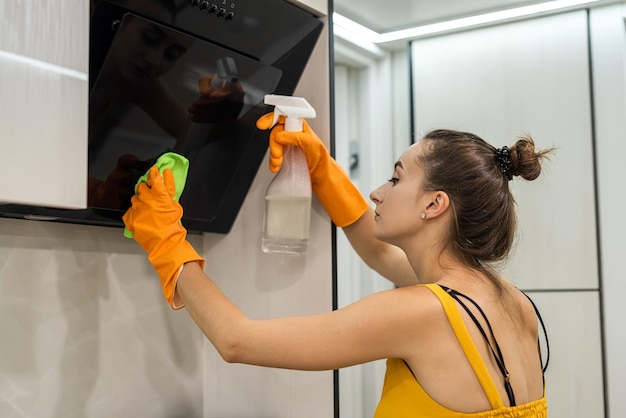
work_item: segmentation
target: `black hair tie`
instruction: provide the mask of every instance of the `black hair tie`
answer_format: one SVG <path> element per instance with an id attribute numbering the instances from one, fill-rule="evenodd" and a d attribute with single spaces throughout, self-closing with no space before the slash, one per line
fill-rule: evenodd
<path id="1" fill-rule="evenodd" d="M 508 181 L 512 180 L 513 176 L 511 172 L 512 166 L 512 161 L 510 157 L 509 149 L 506 145 L 501 148 L 496 149 L 496 159 L 500 167 L 501 172 L 505 176 Z"/>

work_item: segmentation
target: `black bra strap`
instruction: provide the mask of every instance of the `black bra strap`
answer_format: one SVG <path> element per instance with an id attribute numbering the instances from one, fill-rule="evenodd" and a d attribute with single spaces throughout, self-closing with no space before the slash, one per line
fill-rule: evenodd
<path id="1" fill-rule="evenodd" d="M 539 353 L 540 359 L 542 366 L 542 370 L 544 374 L 547 369 L 550 358 L 550 351 L 548 337 L 546 327 L 537 307 L 531 298 L 527 294 L 522 291 L 523 294 L 525 295 L 532 305 L 535 311 L 539 321 L 542 327 L 546 343 L 546 348 L 547 352 L 546 355 L 546 359 L 545 366 L 543 363 L 541 351 L 540 341 L 538 341 Z M 545 378 L 544 381 L 545 384 Z"/>
<path id="2" fill-rule="evenodd" d="M 439 285 L 446 292 L 459 303 L 470 317 L 479 330 L 490 349 L 493 355 L 497 365 L 504 378 L 504 385 L 509 401 L 511 407 L 516 405 L 513 389 L 510 382 L 510 375 L 505 365 L 504 358 L 489 321 L 487 318 L 485 313 L 475 301 L 469 297 L 455 290 Z M 495 346 L 495 350 L 491 343 L 489 338 L 481 325 L 475 316 L 464 303 L 460 299 L 461 296 L 472 304 L 480 313 L 487 325 Z"/>

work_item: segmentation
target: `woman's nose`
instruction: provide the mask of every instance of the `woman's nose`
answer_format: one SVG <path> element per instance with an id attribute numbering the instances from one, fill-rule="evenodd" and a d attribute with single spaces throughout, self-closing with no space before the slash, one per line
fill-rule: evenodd
<path id="1" fill-rule="evenodd" d="M 384 184 L 373 190 L 370 194 L 370 200 L 376 204 L 378 204 L 382 202 L 383 193 L 382 190 L 384 186 Z"/>

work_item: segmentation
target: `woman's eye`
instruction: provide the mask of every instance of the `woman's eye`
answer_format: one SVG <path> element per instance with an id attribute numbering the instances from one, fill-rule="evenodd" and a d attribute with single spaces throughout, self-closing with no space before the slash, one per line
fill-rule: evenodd
<path id="1" fill-rule="evenodd" d="M 392 183 L 394 186 L 398 183 L 399 179 L 395 177 L 393 177 L 387 180 Z"/>

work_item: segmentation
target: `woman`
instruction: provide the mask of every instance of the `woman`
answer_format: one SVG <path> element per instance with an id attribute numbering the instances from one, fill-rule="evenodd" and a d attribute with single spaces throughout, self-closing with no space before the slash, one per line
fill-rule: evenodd
<path id="1" fill-rule="evenodd" d="M 204 262 L 185 239 L 186 232 L 180 224 L 182 209 L 171 197 L 176 189 L 170 172 L 151 169 L 148 183 L 141 185 L 124 219 L 159 274 L 166 298 L 174 309 L 186 306 L 200 328 L 226 361 L 300 370 L 330 370 L 388 358 L 383 394 L 374 417 L 547 417 L 541 356 L 538 350 L 538 318 L 532 302 L 512 284 L 498 277 L 489 264 L 504 259 L 512 246 L 515 228 L 514 200 L 507 184 L 516 175 L 532 181 L 540 174 L 540 161 L 548 151 L 536 152 L 531 137 L 521 138 L 510 148 L 496 149 L 471 133 L 435 130 L 407 149 L 397 161 L 391 179 L 370 194 L 376 210 L 372 210 L 330 155 L 318 137 L 305 122 L 304 132 L 285 132 L 282 119 L 270 134 L 270 169 L 275 172 L 281 166 L 283 145 L 298 145 L 306 154 L 314 191 L 335 224 L 343 229 L 356 251 L 368 265 L 400 287 L 377 293 L 336 311 L 318 315 L 260 320 L 248 319 L 203 272 Z M 259 129 L 269 129 L 273 119 L 270 113 L 257 121 Z"/>

